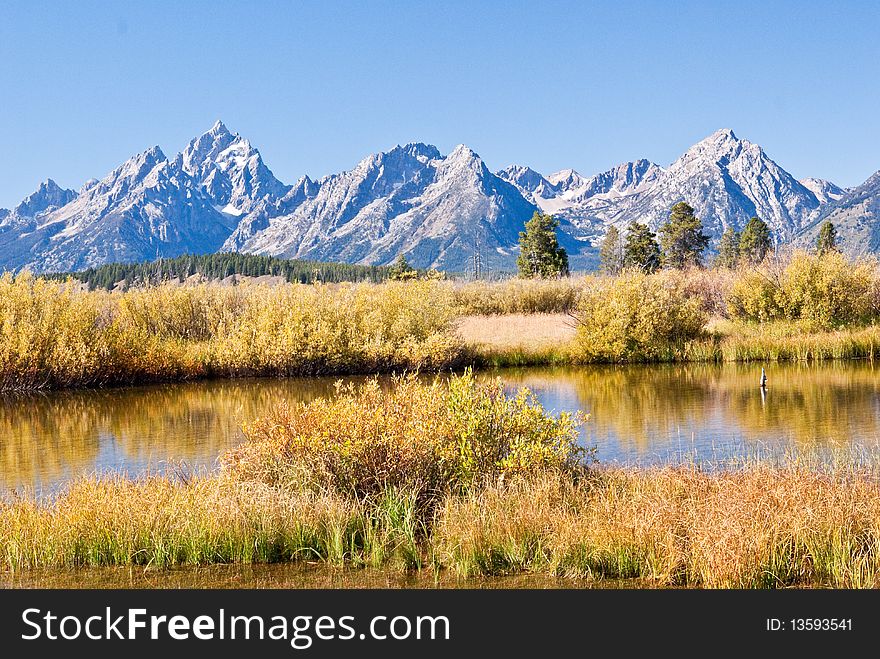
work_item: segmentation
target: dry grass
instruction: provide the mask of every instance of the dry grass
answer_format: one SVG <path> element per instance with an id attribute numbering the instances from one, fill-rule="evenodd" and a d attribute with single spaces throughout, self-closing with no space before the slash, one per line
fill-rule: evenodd
<path id="1" fill-rule="evenodd" d="M 512 279 L 495 282 L 480 281 L 460 284 L 453 288 L 454 299 L 460 315 L 495 315 L 544 313 L 549 314 L 564 313 L 576 307 L 582 290 L 593 277 L 542 280 L 544 279 Z"/>
<path id="2" fill-rule="evenodd" d="M 467 375 L 447 385 L 407 379 L 396 390 L 384 391 L 372 385 L 344 392 L 339 401 L 317 401 L 271 415 L 251 428 L 249 444 L 227 455 L 219 474 L 159 476 L 134 481 L 118 478 L 77 480 L 53 500 L 13 499 L 0 503 L 0 560 L 7 570 L 137 564 L 161 567 L 183 564 L 317 560 L 358 565 L 445 569 L 464 575 L 492 575 L 524 572 L 593 579 L 640 578 L 661 585 L 744 588 L 794 586 L 877 587 L 880 583 L 880 489 L 877 474 L 851 463 L 833 466 L 792 461 L 781 465 L 748 464 L 736 470 L 707 473 L 692 467 L 646 469 L 600 468 L 578 463 L 571 419 L 550 417 L 525 394 L 511 398 Z"/>
<path id="3" fill-rule="evenodd" d="M 539 314 L 521 314 L 466 316 L 458 319 L 455 326 L 457 335 L 467 344 L 490 349 L 532 348 L 538 349 L 563 347 L 576 335 L 576 328 L 571 317 L 565 314 Z"/>
<path id="4" fill-rule="evenodd" d="M 448 499 L 431 536 L 437 562 L 464 574 L 499 574 L 526 570 L 589 578 L 643 578 L 667 585 L 740 588 L 825 585 L 839 587 L 877 587 L 880 573 L 880 492 L 873 477 L 850 470 L 831 474 L 793 467 L 765 467 L 756 464 L 741 471 L 709 474 L 692 469 L 601 470 L 580 484 L 554 476 L 489 488 L 476 497 Z"/>

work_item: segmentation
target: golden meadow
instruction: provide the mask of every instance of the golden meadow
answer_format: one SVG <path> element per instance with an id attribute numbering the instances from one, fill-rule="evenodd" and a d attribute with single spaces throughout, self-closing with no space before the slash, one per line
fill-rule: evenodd
<path id="1" fill-rule="evenodd" d="M 179 472 L 168 476 L 88 478 L 76 480 L 50 501 L 7 497 L 0 505 L 0 559 L 7 571 L 128 565 L 157 568 L 208 563 L 314 561 L 343 566 L 452 573 L 464 576 L 536 573 L 571 579 L 638 579 L 655 585 L 754 588 L 793 586 L 877 587 L 880 583 L 880 491 L 875 470 L 852 464 L 788 462 L 773 466 L 753 464 L 711 473 L 687 466 L 640 470 L 600 467 L 578 443 L 578 427 L 588 419 L 547 413 L 527 391 L 506 394 L 501 381 L 481 382 L 469 373 L 429 382 L 407 375 L 385 390 L 374 379 L 359 386 L 341 386 L 336 396 L 282 406 L 245 428 L 246 442 L 224 454 L 217 474 Z"/>
<path id="2" fill-rule="evenodd" d="M 636 470 L 602 467 L 578 444 L 580 418 L 550 415 L 525 391 L 508 395 L 500 382 L 480 382 L 467 373 L 430 382 L 403 375 L 388 389 L 373 381 L 310 401 L 291 403 L 248 425 L 242 446 L 224 454 L 217 473 L 176 472 L 130 480 L 123 477 L 78 478 L 49 500 L 7 494 L 0 503 L 0 559 L 7 571 L 118 565 L 167 566 L 238 562 L 317 561 L 354 566 L 445 571 L 466 576 L 529 572 L 581 579 L 634 578 L 657 584 L 711 587 L 880 586 L 880 491 L 875 471 L 862 463 L 812 464 L 795 459 L 779 465 L 749 464 L 710 473 L 691 466 Z M 83 292 L 71 282 L 52 282 L 24 275 L 0 277 L 0 388 L 7 390 L 92 386 L 211 377 L 447 370 L 472 364 L 872 359 L 878 342 L 880 271 L 875 261 L 795 253 L 747 271 L 695 270 L 557 280 L 462 284 L 448 281 L 391 282 L 379 285 L 161 286 L 124 292 Z M 479 340 L 500 324 L 495 341 Z M 514 341 L 519 329 L 535 342 Z"/>
<path id="3" fill-rule="evenodd" d="M 880 269 L 874 259 L 851 262 L 836 252 L 822 257 L 796 252 L 753 269 L 666 271 L 651 275 L 629 271 L 617 277 L 594 276 L 546 281 L 517 280 L 463 284 L 447 281 L 390 282 L 382 284 L 191 286 L 163 285 L 124 292 L 82 291 L 72 282 L 49 281 L 26 274 L 0 276 L 0 390 L 95 386 L 219 377 L 310 375 L 446 369 L 464 366 L 620 362 L 794 360 L 873 358 L 880 336 L 875 322 L 880 315 Z M 508 339 L 486 343 L 457 331 L 464 321 L 476 318 L 507 327 Z M 550 339 L 530 341 L 531 331 Z M 554 331 L 569 324 L 572 333 Z"/>

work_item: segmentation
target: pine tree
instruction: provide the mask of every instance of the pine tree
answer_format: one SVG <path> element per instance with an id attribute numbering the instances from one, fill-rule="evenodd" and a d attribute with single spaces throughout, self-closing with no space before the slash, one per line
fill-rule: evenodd
<path id="1" fill-rule="evenodd" d="M 756 265 L 762 262 L 772 246 L 770 232 L 769 228 L 764 221 L 757 217 L 752 217 L 746 225 L 742 232 L 739 243 L 739 251 L 740 257 L 744 259 L 751 265 Z"/>
<path id="2" fill-rule="evenodd" d="M 661 252 L 654 233 L 646 225 L 633 221 L 628 227 L 624 250 L 624 267 L 637 267 L 648 273 L 652 273 L 659 269 L 661 262 Z"/>
<path id="3" fill-rule="evenodd" d="M 820 256 L 830 252 L 838 250 L 836 228 L 831 221 L 826 221 L 821 225 L 816 244 L 817 251 Z"/>
<path id="4" fill-rule="evenodd" d="M 739 259 L 739 252 L 740 234 L 731 227 L 728 227 L 723 233 L 718 245 L 718 253 L 714 262 L 716 267 L 723 268 L 733 269 L 737 267 Z"/>
<path id="5" fill-rule="evenodd" d="M 409 263 L 404 255 L 400 254 L 392 265 L 389 272 L 389 279 L 401 281 L 417 278 L 418 273 Z"/>
<path id="6" fill-rule="evenodd" d="M 680 269 L 689 266 L 702 266 L 702 253 L 709 245 L 709 236 L 702 232 L 703 228 L 701 220 L 695 216 L 693 207 L 684 202 L 679 202 L 672 207 L 668 221 L 659 230 L 664 266 Z"/>
<path id="7" fill-rule="evenodd" d="M 600 269 L 604 274 L 611 275 L 618 275 L 623 268 L 624 263 L 623 242 L 620 232 L 615 225 L 611 225 L 607 231 L 600 248 Z"/>
<path id="8" fill-rule="evenodd" d="M 536 211 L 533 216 L 525 225 L 525 231 L 520 232 L 519 237 L 520 251 L 517 261 L 517 265 L 520 277 L 529 278 L 543 278 L 567 276 L 569 272 L 568 256 L 566 250 L 559 246 L 556 231 L 559 222 L 552 216 Z"/>

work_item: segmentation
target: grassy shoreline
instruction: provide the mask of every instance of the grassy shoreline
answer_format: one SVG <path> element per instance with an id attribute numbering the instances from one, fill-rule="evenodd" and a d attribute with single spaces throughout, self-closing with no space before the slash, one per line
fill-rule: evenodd
<path id="1" fill-rule="evenodd" d="M 317 561 L 331 565 L 453 573 L 462 577 L 536 574 L 573 579 L 604 580 L 637 579 L 659 586 L 744 588 L 813 587 L 873 588 L 880 586 L 880 499 L 875 477 L 849 470 L 827 475 L 796 467 L 776 468 L 755 466 L 738 471 L 710 474 L 691 468 L 614 469 L 597 467 L 578 481 L 552 474 L 495 483 L 470 493 L 444 496 L 434 516 L 422 517 L 411 493 L 391 492 L 366 500 L 330 494 L 293 493 L 280 488 L 232 481 L 222 476 L 202 477 L 183 482 L 158 476 L 133 482 L 121 478 L 79 481 L 52 503 L 18 502 L 0 506 L 3 569 L 10 572 L 134 565 L 161 568 L 191 565 Z"/>
<path id="2" fill-rule="evenodd" d="M 596 466 L 577 444 L 579 418 L 549 415 L 526 391 L 509 396 L 500 382 L 481 382 L 467 374 L 428 383 L 410 376 L 386 391 L 374 381 L 341 390 L 335 398 L 281 407 L 246 428 L 247 442 L 224 455 L 218 473 L 156 475 L 134 480 L 118 477 L 78 479 L 52 499 L 7 498 L 0 503 L 0 563 L 8 573 L 133 565 L 161 568 L 190 565 L 303 562 L 457 575 L 464 577 L 525 574 L 595 581 L 633 579 L 659 586 L 770 588 L 790 586 L 880 587 L 880 491 L 877 471 L 854 462 L 828 466 L 795 461 L 774 465 L 754 463 L 708 473 L 692 466 L 635 468 Z"/>
<path id="3" fill-rule="evenodd" d="M 590 277 L 566 280 L 458 284 L 445 281 L 426 281 L 328 285 L 161 286 L 124 292 L 81 291 L 68 283 L 7 275 L 0 276 L 0 392 L 141 384 L 216 378 L 368 374 L 417 370 L 428 372 L 475 367 L 627 363 L 761 361 L 814 361 L 830 359 L 874 359 L 880 344 L 880 325 L 871 324 L 867 312 L 842 324 L 771 317 L 762 321 L 724 318 L 725 300 L 732 295 L 731 273 L 697 272 L 666 272 L 648 276 L 629 272 L 617 278 Z"/>

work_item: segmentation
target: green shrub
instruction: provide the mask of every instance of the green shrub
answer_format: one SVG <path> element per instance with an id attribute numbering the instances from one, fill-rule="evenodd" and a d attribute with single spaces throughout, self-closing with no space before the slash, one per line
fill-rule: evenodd
<path id="1" fill-rule="evenodd" d="M 704 337 L 707 318 L 698 299 L 685 295 L 680 278 L 667 277 L 662 274 L 648 275 L 638 271 L 626 271 L 619 278 L 595 280 L 584 294 L 575 315 L 579 326 L 573 347 L 574 359 L 588 362 L 663 361 L 680 357 L 687 343 Z"/>
<path id="2" fill-rule="evenodd" d="M 248 440 L 226 456 L 226 472 L 243 481 L 257 481 L 291 490 L 306 489 L 361 498 L 375 496 L 389 490 L 417 492 L 421 501 L 431 500 L 443 492 L 459 492 L 487 480 L 536 471 L 574 469 L 584 455 L 577 443 L 580 418 L 564 413 L 557 417 L 549 416 L 526 389 L 511 397 L 505 394 L 501 381 L 479 383 L 470 371 L 450 379 L 424 383 L 413 375 L 398 377 L 387 391 L 374 379 L 358 387 L 351 385 L 341 387 L 334 399 L 321 399 L 294 406 L 283 406 L 245 429 Z"/>

